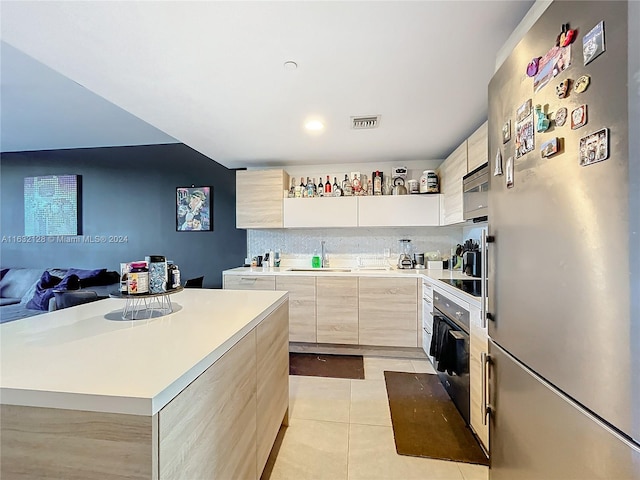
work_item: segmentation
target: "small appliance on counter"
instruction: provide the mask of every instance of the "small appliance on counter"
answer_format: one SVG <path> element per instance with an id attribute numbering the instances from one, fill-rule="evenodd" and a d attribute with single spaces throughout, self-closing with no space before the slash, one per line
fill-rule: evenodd
<path id="1" fill-rule="evenodd" d="M 413 269 L 413 261 L 411 258 L 411 248 L 410 239 L 399 239 L 400 249 L 400 255 L 398 260 L 397 269 Z"/>
<path id="2" fill-rule="evenodd" d="M 424 269 L 425 267 L 425 257 L 423 253 L 414 253 L 414 268 L 417 269 Z"/>
<path id="3" fill-rule="evenodd" d="M 467 239 L 462 246 L 462 270 L 465 275 L 476 277 L 481 277 L 481 254 L 479 245 L 475 240 Z"/>

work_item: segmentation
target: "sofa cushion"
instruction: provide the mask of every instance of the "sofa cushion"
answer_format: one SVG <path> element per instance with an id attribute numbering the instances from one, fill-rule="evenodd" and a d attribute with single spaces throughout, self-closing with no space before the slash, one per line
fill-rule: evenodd
<path id="1" fill-rule="evenodd" d="M 5 297 L 1 297 L 3 298 L 0 298 L 0 306 L 3 306 L 15 304 L 19 304 L 21 300 L 20 298 Z"/>
<path id="2" fill-rule="evenodd" d="M 19 268 L 12 268 L 8 270 L 0 281 L 0 297 L 18 298 L 22 298 L 25 294 L 39 279 L 43 273 L 43 269 Z"/>
<path id="3" fill-rule="evenodd" d="M 54 296 L 53 287 L 57 286 L 62 283 L 62 279 L 52 275 L 47 271 L 45 271 L 37 283 L 35 292 L 33 296 L 26 305 L 26 308 L 30 309 L 47 311 L 49 308 L 49 299 Z"/>

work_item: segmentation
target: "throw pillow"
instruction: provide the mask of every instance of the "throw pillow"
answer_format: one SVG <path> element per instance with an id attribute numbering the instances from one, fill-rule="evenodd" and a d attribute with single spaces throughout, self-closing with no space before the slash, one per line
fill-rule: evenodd
<path id="1" fill-rule="evenodd" d="M 53 288 L 61 283 L 62 279 L 52 275 L 46 270 L 42 275 L 36 286 L 35 292 L 31 300 L 27 303 L 26 308 L 30 309 L 46 311 L 48 310 L 49 299 L 53 297 Z"/>

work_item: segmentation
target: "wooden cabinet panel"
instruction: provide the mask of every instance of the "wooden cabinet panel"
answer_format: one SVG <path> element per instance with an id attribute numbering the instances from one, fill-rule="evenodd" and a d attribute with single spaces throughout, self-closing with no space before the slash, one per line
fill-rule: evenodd
<path id="1" fill-rule="evenodd" d="M 289 175 L 282 169 L 269 169 L 267 170 L 240 170 L 236 172 L 236 228 L 282 228 L 284 224 L 283 207 L 284 192 L 289 189 Z"/>
<path id="2" fill-rule="evenodd" d="M 288 328 L 289 317 L 288 304 L 284 303 L 257 327 L 257 440 L 257 478 L 260 478 L 284 417 L 287 413 L 289 400 L 289 351 Z M 284 423 L 289 423 L 286 417 Z"/>
<path id="3" fill-rule="evenodd" d="M 316 276 L 276 276 L 276 290 L 289 292 L 289 341 L 294 342 L 307 342 L 316 343 L 317 339 L 316 332 Z"/>
<path id="4" fill-rule="evenodd" d="M 275 275 L 238 275 L 226 274 L 223 275 L 224 289 L 237 290 L 275 290 L 276 284 Z"/>
<path id="5" fill-rule="evenodd" d="M 153 468 L 153 444 L 152 423 L 157 417 L 9 405 L 0 405 L 1 422 L 0 445 L 0 478 L 7 479 L 61 478 L 94 480 L 123 479 L 157 479 L 157 473 Z"/>
<path id="6" fill-rule="evenodd" d="M 489 447 L 489 432 L 488 423 L 483 426 L 483 414 L 481 406 L 482 402 L 482 376 L 481 353 L 488 353 L 488 338 L 487 329 L 481 327 L 480 320 L 480 310 L 476 307 L 470 307 L 470 356 L 469 360 L 470 380 L 470 395 L 471 425 L 487 451 Z"/>
<path id="7" fill-rule="evenodd" d="M 484 122 L 468 139 L 467 152 L 467 172 L 470 172 L 483 164 L 488 162 L 488 122 Z"/>
<path id="8" fill-rule="evenodd" d="M 243 338 L 159 412 L 159 459 L 160 479 L 230 478 L 239 479 L 257 478 L 256 447 L 256 330 L 254 329 Z"/>
<path id="9" fill-rule="evenodd" d="M 441 225 L 447 225 L 464 222 L 463 215 L 463 191 L 462 178 L 467 172 L 467 141 L 465 140 L 442 164 L 438 170 L 441 184 L 442 202 Z"/>
<path id="10" fill-rule="evenodd" d="M 290 198 L 284 199 L 284 228 L 298 228 L 309 227 L 313 228 L 328 227 L 354 227 L 358 226 L 358 197 L 331 197 L 329 198 Z"/>
<path id="11" fill-rule="evenodd" d="M 358 277 L 324 277 L 317 277 L 317 343 L 358 344 Z"/>
<path id="12" fill-rule="evenodd" d="M 358 226 L 436 226 L 440 224 L 440 194 L 432 195 L 373 196 L 358 198 Z"/>
<path id="13" fill-rule="evenodd" d="M 417 347 L 417 314 L 418 278 L 378 278 L 360 277 L 359 282 L 359 344 L 367 345 Z"/>

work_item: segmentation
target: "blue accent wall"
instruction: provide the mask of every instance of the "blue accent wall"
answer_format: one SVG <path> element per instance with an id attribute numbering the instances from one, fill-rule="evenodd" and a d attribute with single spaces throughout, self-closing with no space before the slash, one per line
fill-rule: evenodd
<path id="1" fill-rule="evenodd" d="M 163 255 L 180 266 L 182 280 L 205 275 L 204 287 L 221 288 L 223 270 L 242 265 L 246 254 L 246 230 L 235 229 L 235 170 L 230 170 L 183 144 L 159 145 L 2 153 L 0 159 L 0 173 L 1 181 L 0 264 L 4 267 L 50 268 L 54 267 L 101 268 L 119 271 L 119 263 L 142 259 L 147 255 Z M 24 236 L 24 206 L 23 193 L 24 177 L 64 174 L 81 174 L 81 214 L 82 236 L 106 237 L 107 241 L 67 243 L 55 240 L 42 243 L 18 243 L 16 237 Z M 176 232 L 176 187 L 212 186 L 213 204 L 213 232 Z M 126 241 L 109 242 L 109 237 L 126 237 Z"/>

